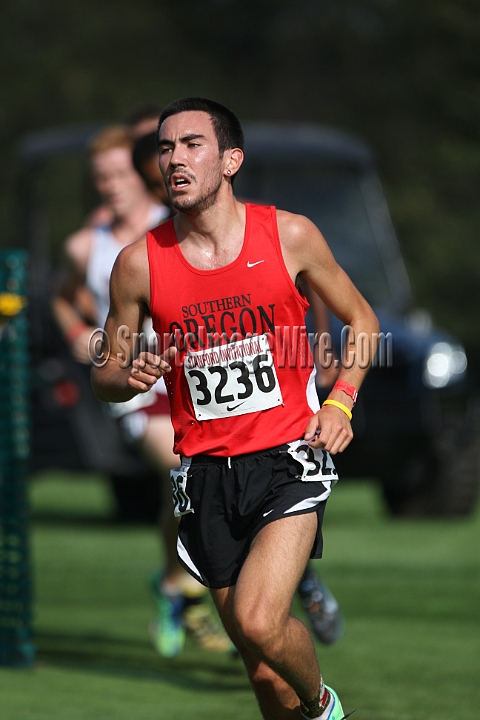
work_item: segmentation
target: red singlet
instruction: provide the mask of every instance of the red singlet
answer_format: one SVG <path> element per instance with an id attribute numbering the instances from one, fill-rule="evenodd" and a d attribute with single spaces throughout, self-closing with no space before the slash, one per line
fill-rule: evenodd
<path id="1" fill-rule="evenodd" d="M 177 347 L 175 366 L 165 378 L 170 399 L 175 438 L 175 452 L 188 457 L 201 453 L 220 456 L 230 456 L 264 450 L 303 437 L 309 418 L 319 408 L 314 381 L 313 361 L 305 328 L 305 313 L 309 306 L 290 278 L 282 256 L 274 207 L 246 204 L 246 225 L 243 247 L 238 257 L 229 265 L 213 270 L 200 270 L 189 264 L 182 252 L 177 240 L 172 219 L 147 233 L 151 291 L 150 310 L 154 328 L 161 342 L 161 351 L 174 342 Z"/>

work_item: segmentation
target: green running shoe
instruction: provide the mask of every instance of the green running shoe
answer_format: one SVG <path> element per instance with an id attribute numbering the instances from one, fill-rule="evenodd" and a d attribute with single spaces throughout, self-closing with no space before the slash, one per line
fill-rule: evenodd
<path id="1" fill-rule="evenodd" d="M 149 625 L 149 633 L 154 647 L 161 656 L 168 658 L 176 657 L 183 649 L 185 642 L 185 630 L 182 619 L 182 614 L 184 609 L 185 601 L 183 595 L 168 595 L 161 592 L 159 588 L 158 579 L 158 575 L 152 578 L 151 586 L 155 595 L 157 607 L 157 614 L 156 619 Z"/>
<path id="2" fill-rule="evenodd" d="M 345 716 L 338 696 L 334 690 L 328 686 L 325 687 L 329 691 L 331 698 L 326 710 L 322 716 L 322 720 L 345 720 L 353 714 L 355 710 L 352 711 Z"/>

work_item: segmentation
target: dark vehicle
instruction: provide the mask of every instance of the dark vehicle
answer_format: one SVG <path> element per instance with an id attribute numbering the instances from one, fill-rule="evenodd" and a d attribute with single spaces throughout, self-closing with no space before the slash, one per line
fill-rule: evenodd
<path id="1" fill-rule="evenodd" d="M 468 383 L 466 354 L 456 338 L 433 326 L 427 312 L 413 310 L 409 281 L 370 150 L 356 137 L 320 126 L 305 124 L 245 124 L 246 159 L 235 185 L 236 195 L 308 216 L 323 232 L 336 258 L 376 311 L 382 328 L 381 350 L 361 389 L 353 420 L 355 437 L 347 452 L 335 458 L 342 477 L 376 477 L 380 481 L 386 503 L 392 514 L 461 516 L 470 513 L 475 506 L 480 478 L 477 405 Z M 139 478 L 144 469 L 140 460 L 122 446 L 113 422 L 91 393 L 85 370 L 73 362 L 50 317 L 49 302 L 54 259 L 39 199 L 37 178 L 48 161 L 83 149 L 93 128 L 72 128 L 29 136 L 21 146 L 25 165 L 22 193 L 27 242 L 31 255 L 31 285 L 32 347 L 34 370 L 33 405 L 34 448 L 33 467 L 75 467 L 100 470 L 114 476 L 121 505 L 134 503 L 133 495 L 141 489 Z M 341 325 L 332 317 L 331 332 L 340 355 Z"/>

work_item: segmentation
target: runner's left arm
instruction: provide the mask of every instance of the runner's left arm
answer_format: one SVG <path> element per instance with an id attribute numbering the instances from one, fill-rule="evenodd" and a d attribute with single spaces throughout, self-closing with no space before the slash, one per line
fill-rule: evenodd
<path id="1" fill-rule="evenodd" d="M 316 368 L 316 386 L 323 388 L 331 388 L 337 379 L 339 372 L 339 361 L 334 352 L 331 337 L 328 309 L 324 303 L 317 294 L 307 285 L 304 292 L 310 304 L 315 333 L 315 343 L 313 349 Z"/>
<path id="2" fill-rule="evenodd" d="M 277 217 L 281 243 L 286 264 L 293 281 L 300 274 L 333 314 L 337 316 L 349 330 L 348 363 L 344 357 L 338 379 L 346 382 L 358 391 L 372 362 L 378 341 L 379 326 L 378 321 L 371 307 L 336 261 L 323 236 L 315 225 L 305 217 L 279 211 Z M 334 454 L 345 450 L 353 436 L 350 421 L 346 413 L 335 405 L 327 404 L 309 420 L 304 437 L 314 447 L 321 447 Z M 353 399 L 341 390 L 333 389 L 327 399 L 340 403 L 350 411 L 353 407 Z"/>

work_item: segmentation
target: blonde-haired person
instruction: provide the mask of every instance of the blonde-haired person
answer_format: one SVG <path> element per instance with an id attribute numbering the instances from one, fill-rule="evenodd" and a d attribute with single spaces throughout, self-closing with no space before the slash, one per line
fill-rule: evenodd
<path id="1" fill-rule="evenodd" d="M 120 125 L 113 125 L 105 128 L 92 139 L 88 148 L 93 182 L 111 218 L 110 222 L 100 221 L 83 227 L 66 239 L 64 248 L 68 266 L 62 282 L 52 302 L 54 315 L 77 361 L 89 364 L 89 340 L 94 327 L 103 327 L 109 311 L 109 285 L 112 268 L 120 251 L 143 235 L 170 214 L 169 208 L 152 197 L 133 165 L 132 156 L 134 141 L 130 128 Z M 164 517 L 160 523 L 167 561 L 159 604 L 159 617 L 150 629 L 156 649 L 164 656 L 174 656 L 182 650 L 185 634 L 184 613 L 189 613 L 195 631 L 200 621 L 209 628 L 210 647 L 223 651 L 231 649 L 230 641 L 219 627 L 216 636 L 213 631 L 214 623 L 207 606 L 198 607 L 205 594 L 203 588 L 179 564 L 176 553 L 177 524 L 168 510 L 170 503 L 170 482 L 165 471 L 179 464 L 179 459 L 173 452 L 173 431 L 170 419 L 170 408 L 164 383 L 160 383 L 152 392 L 132 401 L 111 406 L 112 415 L 117 418 L 126 440 L 137 445 L 159 471 L 163 479 Z M 85 292 L 93 299 L 95 326 L 85 322 L 77 305 L 78 298 Z"/>
<path id="2" fill-rule="evenodd" d="M 161 109 L 157 104 L 149 103 L 138 107 L 131 112 L 127 117 L 123 126 L 115 126 L 105 129 L 109 131 L 121 127 L 129 132 L 130 141 L 134 144 L 142 137 L 153 132 L 157 129 L 159 117 Z M 108 204 L 102 203 L 94 209 L 87 217 L 85 221 L 85 225 L 92 226 L 103 224 L 110 224 L 113 220 L 113 215 L 111 209 Z M 157 201 L 156 193 L 152 192 L 152 200 Z M 160 203 L 165 205 L 165 199 Z"/>

